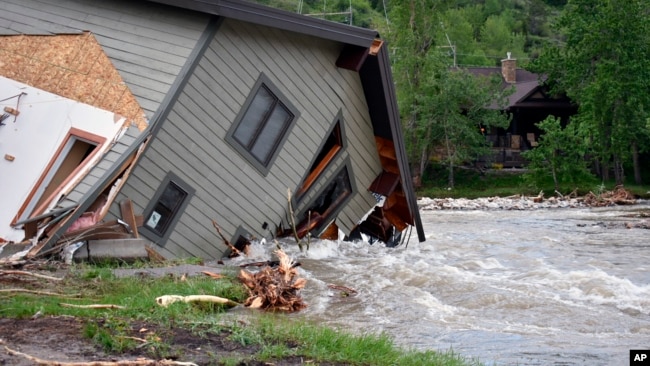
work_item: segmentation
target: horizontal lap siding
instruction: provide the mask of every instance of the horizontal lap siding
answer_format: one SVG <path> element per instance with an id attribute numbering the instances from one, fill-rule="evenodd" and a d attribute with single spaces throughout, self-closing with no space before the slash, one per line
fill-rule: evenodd
<path id="1" fill-rule="evenodd" d="M 151 118 L 175 79 L 209 20 L 207 15 L 142 1 L 120 0 L 107 1 L 103 0 L 1 0 L 0 5 L 0 34 L 21 34 L 75 33 L 86 30 L 92 32 L 150 119 Z"/>
<path id="2" fill-rule="evenodd" d="M 170 113 L 123 189 L 122 194 L 137 196 L 136 208 L 143 211 L 168 171 L 174 172 L 196 190 L 169 239 L 161 250 L 164 255 L 181 256 L 221 257 L 225 248 L 211 223 L 213 219 L 220 225 L 226 238 L 230 239 L 240 225 L 257 238 L 269 236 L 269 231 L 261 228 L 265 221 L 272 231 L 278 223 L 287 228 L 287 190 L 298 186 L 322 142 L 329 132 L 338 112 L 342 107 L 346 133 L 349 138 L 348 148 L 335 160 L 310 192 L 320 189 L 350 156 L 352 164 L 350 174 L 360 173 L 363 179 L 355 179 L 355 183 L 365 184 L 379 166 L 371 128 L 357 74 L 334 67 L 341 46 L 335 43 L 230 20 L 225 20 L 174 104 Z M 224 140 L 228 131 L 262 71 L 301 113 L 267 176 L 263 176 Z M 356 224 L 350 217 L 360 218 L 370 208 L 364 188 L 356 187 L 362 194 L 353 197 L 351 213 L 342 214 L 344 228 L 350 228 Z M 351 87 L 360 89 L 356 91 L 345 91 Z"/>
<path id="3" fill-rule="evenodd" d="M 382 170 L 374 140 L 374 135 L 360 79 L 357 72 L 341 69 L 328 67 L 326 60 L 313 54 L 313 48 L 309 46 L 313 40 L 307 36 L 292 38 L 292 46 L 303 50 L 304 54 L 299 57 L 298 62 L 307 62 L 307 60 L 316 60 L 320 64 L 313 66 L 319 70 L 320 79 L 318 85 L 332 89 L 341 101 L 345 134 L 347 145 L 345 152 L 339 155 L 334 163 L 329 166 L 317 183 L 313 185 L 302 200 L 298 210 L 303 209 L 324 187 L 339 170 L 347 158 L 350 157 L 350 172 L 357 192 L 338 216 L 337 223 L 342 230 L 348 232 L 355 227 L 359 219 L 365 215 L 375 204 L 376 200 L 367 189 L 375 178 Z"/>

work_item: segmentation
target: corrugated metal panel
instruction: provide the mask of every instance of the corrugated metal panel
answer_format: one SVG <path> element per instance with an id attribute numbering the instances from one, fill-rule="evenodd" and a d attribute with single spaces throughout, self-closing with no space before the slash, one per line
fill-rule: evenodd
<path id="1" fill-rule="evenodd" d="M 13 34 L 20 33 L 33 34 L 76 33 L 83 30 L 88 30 L 94 34 L 150 119 L 162 101 L 209 20 L 208 15 L 142 1 L 114 0 L 110 1 L 92 0 L 3 0 L 0 4 L 0 34 Z"/>

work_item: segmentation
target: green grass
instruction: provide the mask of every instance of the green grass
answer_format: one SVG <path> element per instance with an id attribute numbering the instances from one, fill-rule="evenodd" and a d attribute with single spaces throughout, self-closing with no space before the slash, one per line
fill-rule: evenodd
<path id="1" fill-rule="evenodd" d="M 232 273 L 225 278 L 217 280 L 199 276 L 182 279 L 175 277 L 152 278 L 139 276 L 118 278 L 113 275 L 110 266 L 103 264 L 98 266 L 88 265 L 74 265 L 62 282 L 47 282 L 47 288 L 31 288 L 35 291 L 47 291 L 63 294 L 59 296 L 21 293 L 0 293 L 0 317 L 28 318 L 39 312 L 44 316 L 72 316 L 88 320 L 83 330 L 84 335 L 109 352 L 122 353 L 136 348 L 142 343 L 128 335 L 133 333 L 134 323 L 157 324 L 160 330 L 182 327 L 191 331 L 198 336 L 203 336 L 227 333 L 229 340 L 243 346 L 252 346 L 259 350 L 252 354 L 238 356 L 228 355 L 224 356 L 214 355 L 217 365 L 239 365 L 251 361 L 271 362 L 284 358 L 301 358 L 317 364 L 325 362 L 352 365 L 480 365 L 479 361 L 466 359 L 452 352 L 422 352 L 397 347 L 386 334 L 370 334 L 354 335 L 341 330 L 311 324 L 283 314 L 266 314 L 253 310 L 246 312 L 247 320 L 244 324 L 226 316 L 228 309 L 218 305 L 202 303 L 174 303 L 165 308 L 154 303 L 156 297 L 170 294 L 183 295 L 210 294 L 243 303 L 248 293 Z M 168 357 L 170 346 L 154 334 L 147 333 L 147 348 L 152 357 Z M 63 307 L 60 303 L 83 304 L 108 304 L 119 305 L 124 309 L 86 309 Z"/>
<path id="2" fill-rule="evenodd" d="M 427 172 L 423 180 L 423 185 L 416 192 L 419 197 L 444 198 L 465 198 L 472 199 L 482 197 L 505 197 L 515 195 L 537 196 L 543 190 L 545 197 L 556 196 L 555 189 L 553 183 L 550 179 L 540 184 L 531 184 L 524 179 L 523 170 L 499 169 L 492 169 L 483 173 L 469 169 L 457 169 L 455 176 L 455 186 L 452 190 L 448 188 L 447 173 L 441 166 L 433 166 Z M 564 195 L 571 193 L 575 190 L 578 195 L 584 195 L 590 192 L 597 194 L 607 190 L 612 190 L 615 186 L 615 182 L 607 182 L 603 184 L 595 179 L 574 183 L 561 184 L 559 192 Z M 650 184 L 638 185 L 628 181 L 625 185 L 626 189 L 639 198 L 650 199 Z"/>

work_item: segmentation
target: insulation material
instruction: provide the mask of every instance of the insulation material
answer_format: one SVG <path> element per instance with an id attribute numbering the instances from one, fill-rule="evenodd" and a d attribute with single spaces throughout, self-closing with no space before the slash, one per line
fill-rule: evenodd
<path id="1" fill-rule="evenodd" d="M 0 75 L 61 96 L 113 112 L 126 117 L 126 124 L 135 124 L 141 131 L 148 125 L 144 112 L 95 38 L 89 31 L 79 34 L 46 35 L 42 36 L 22 35 L 0 36 Z"/>

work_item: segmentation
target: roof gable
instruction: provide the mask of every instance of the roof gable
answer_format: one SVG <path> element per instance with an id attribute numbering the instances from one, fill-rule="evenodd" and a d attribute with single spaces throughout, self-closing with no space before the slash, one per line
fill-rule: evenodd
<path id="1" fill-rule="evenodd" d="M 141 131 L 148 125 L 144 112 L 91 32 L 84 32 L 79 34 L 37 35 L 20 35 L 0 36 L 0 75 L 58 95 L 116 113 L 127 118 L 126 124 L 136 124 Z"/>

